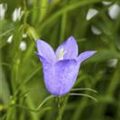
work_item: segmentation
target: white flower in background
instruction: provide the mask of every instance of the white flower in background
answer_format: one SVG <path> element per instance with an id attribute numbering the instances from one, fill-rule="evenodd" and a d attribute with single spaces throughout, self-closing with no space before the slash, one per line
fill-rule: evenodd
<path id="1" fill-rule="evenodd" d="M 19 21 L 21 20 L 23 13 L 24 15 L 24 11 L 22 11 L 20 7 L 18 8 L 16 8 L 13 13 L 12 15 L 12 19 L 14 22 Z"/>
<path id="2" fill-rule="evenodd" d="M 107 1 L 103 1 L 102 4 L 106 6 L 111 4 L 113 2 Z"/>
<path id="3" fill-rule="evenodd" d="M 27 38 L 27 34 L 25 32 L 22 36 L 22 38 Z"/>
<path id="4" fill-rule="evenodd" d="M 5 16 L 5 13 L 7 9 L 7 4 L 0 4 L 0 19 L 3 20 Z"/>
<path id="5" fill-rule="evenodd" d="M 9 36 L 9 38 L 7 40 L 8 43 L 11 43 L 13 39 L 13 35 Z"/>
<path id="6" fill-rule="evenodd" d="M 96 15 L 98 14 L 98 10 L 92 8 L 90 9 L 89 10 L 87 14 L 86 19 L 86 20 L 90 20 L 92 18 Z"/>
<path id="7" fill-rule="evenodd" d="M 118 59 L 110 59 L 107 63 L 108 66 L 111 67 L 116 67 L 117 63 L 118 63 Z"/>
<path id="8" fill-rule="evenodd" d="M 111 18 L 112 19 L 116 19 L 118 16 L 120 12 L 120 6 L 118 4 L 114 4 L 110 6 L 108 10 L 108 13 Z"/>
<path id="9" fill-rule="evenodd" d="M 23 41 L 21 42 L 19 47 L 21 51 L 25 51 L 27 47 L 27 45 L 25 41 Z"/>
<path id="10" fill-rule="evenodd" d="M 91 30 L 93 33 L 93 34 L 98 35 L 99 35 L 103 32 L 101 30 L 96 27 L 92 25 Z"/>

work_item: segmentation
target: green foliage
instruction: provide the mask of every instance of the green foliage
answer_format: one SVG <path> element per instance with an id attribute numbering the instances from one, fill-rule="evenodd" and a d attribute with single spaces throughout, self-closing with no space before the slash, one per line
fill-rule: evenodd
<path id="1" fill-rule="evenodd" d="M 50 3 L 46 0 L 33 0 L 31 4 L 28 2 L 32 0 L 21 0 L 17 1 L 9 0 L 0 0 L 0 3 L 6 3 L 8 7 L 6 12 L 5 19 L 0 21 L 0 120 L 56 120 L 54 119 L 61 120 L 61 116 L 63 120 L 120 120 L 120 52 L 120 14 L 114 21 L 108 14 L 108 8 L 115 3 L 120 5 L 120 0 L 111 0 L 111 4 L 106 6 L 102 4 L 102 0 L 54 0 Z M 73 90 L 74 92 L 67 95 L 62 98 L 54 98 L 53 96 L 47 97 L 49 94 L 46 89 L 43 80 L 43 75 L 42 68 L 41 64 L 35 54 L 36 49 L 34 40 L 40 38 L 46 41 L 51 44 L 54 49 L 61 43 L 71 35 L 73 35 L 76 39 L 80 48 L 79 52 L 87 50 L 97 50 L 98 52 L 95 56 L 91 58 L 82 64 L 76 83 Z M 22 19 L 15 22 L 12 21 L 12 14 L 15 8 L 19 8 L 17 7 L 21 7 L 24 12 Z M 87 22 L 86 17 L 87 13 L 90 8 L 94 8 L 98 10 L 98 14 L 88 21 Z M 93 26 L 97 27 L 101 32 L 101 34 L 97 35 L 92 32 L 90 28 Z M 20 43 L 24 41 L 27 45 L 27 49 L 23 51 L 20 48 Z M 14 35 L 11 43 L 6 42 L 11 35 Z M 98 103 L 90 99 L 91 98 L 95 100 L 98 99 Z M 27 34 L 27 37 L 23 37 L 23 34 Z M 96 91 L 98 92 L 96 95 Z M 46 104 L 42 103 L 46 102 Z M 39 109 L 35 109 L 38 107 Z"/>

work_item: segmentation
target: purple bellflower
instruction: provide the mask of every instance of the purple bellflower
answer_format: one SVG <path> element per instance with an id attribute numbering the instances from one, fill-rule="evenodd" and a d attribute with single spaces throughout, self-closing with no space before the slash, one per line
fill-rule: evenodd
<path id="1" fill-rule="evenodd" d="M 42 63 L 44 76 L 44 80 L 47 90 L 53 95 L 57 96 L 61 96 L 67 94 L 71 89 L 73 87 L 78 75 L 79 69 L 81 65 L 82 62 L 96 53 L 96 51 L 86 51 L 78 55 L 78 47 L 75 38 L 71 36 L 64 42 L 59 46 L 55 52 L 54 51 L 50 45 L 44 41 L 40 40 L 36 40 L 38 53 L 36 53 Z"/>

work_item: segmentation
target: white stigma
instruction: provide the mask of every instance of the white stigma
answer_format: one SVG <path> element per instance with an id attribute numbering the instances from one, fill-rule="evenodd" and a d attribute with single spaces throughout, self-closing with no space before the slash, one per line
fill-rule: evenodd
<path id="1" fill-rule="evenodd" d="M 59 55 L 58 60 L 63 60 L 63 58 L 65 54 L 67 51 L 65 51 L 62 47 L 59 52 Z"/>

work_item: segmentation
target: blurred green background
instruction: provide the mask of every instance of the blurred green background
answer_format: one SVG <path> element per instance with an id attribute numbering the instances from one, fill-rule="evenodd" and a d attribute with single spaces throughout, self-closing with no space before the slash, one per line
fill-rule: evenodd
<path id="1" fill-rule="evenodd" d="M 51 44 L 54 49 L 56 49 L 58 45 L 67 39 L 71 35 L 75 37 L 77 41 L 79 48 L 79 53 L 88 50 L 97 50 L 98 52 L 95 56 L 85 61 L 82 65 L 76 82 L 74 88 L 90 88 L 95 90 L 98 92 L 97 94 L 89 91 L 80 91 L 80 93 L 88 94 L 98 99 L 97 103 L 89 98 L 80 96 L 69 96 L 65 102 L 64 100 L 64 105 L 62 108 L 62 119 L 65 120 L 120 120 L 120 0 L 102 1 L 104 0 L 50 0 L 52 1 L 44 0 L 0 0 L 0 120 L 56 120 L 58 116 L 58 106 L 56 100 L 54 99 L 49 100 L 38 112 L 33 112 L 27 109 L 17 106 L 18 105 L 23 106 L 27 108 L 35 109 L 49 94 L 46 89 L 44 84 L 43 77 L 42 67 L 40 62 L 38 58 L 35 54 L 36 49 L 34 39 L 40 38 Z"/>

